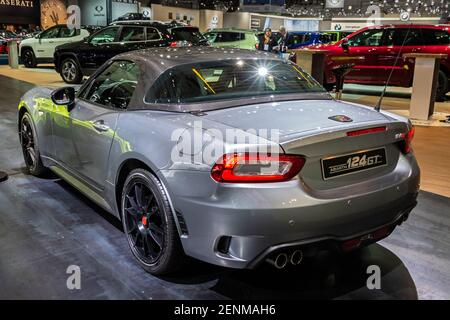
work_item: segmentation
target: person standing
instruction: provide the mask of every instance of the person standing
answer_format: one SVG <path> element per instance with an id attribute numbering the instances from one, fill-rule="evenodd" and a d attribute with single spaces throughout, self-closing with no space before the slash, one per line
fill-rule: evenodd
<path id="1" fill-rule="evenodd" d="M 258 50 L 269 52 L 273 52 L 275 47 L 277 46 L 277 43 L 272 34 L 272 30 L 270 28 L 266 28 L 264 33 L 262 37 L 260 37 L 258 45 Z"/>
<path id="2" fill-rule="evenodd" d="M 278 53 L 281 58 L 283 58 L 287 51 L 288 41 L 288 34 L 286 29 L 284 26 L 280 26 L 279 31 L 280 36 L 277 42 L 277 46 L 275 47 L 275 51 Z"/>

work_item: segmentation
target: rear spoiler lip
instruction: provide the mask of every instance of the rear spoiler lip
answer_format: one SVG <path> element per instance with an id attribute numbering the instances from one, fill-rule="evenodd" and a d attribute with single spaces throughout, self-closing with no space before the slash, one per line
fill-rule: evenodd
<path id="1" fill-rule="evenodd" d="M 381 126 L 386 126 L 387 130 L 376 134 L 386 134 L 392 137 L 392 142 L 395 142 L 397 133 L 407 132 L 409 128 L 408 123 L 397 121 L 378 120 L 376 121 L 368 121 L 335 126 L 328 129 L 316 129 L 308 130 L 279 137 L 280 139 L 279 144 L 285 151 L 309 145 L 333 140 L 343 138 L 358 138 L 356 137 L 348 137 L 347 132 L 356 130 L 365 129 Z M 369 136 L 367 134 L 359 137 Z"/>

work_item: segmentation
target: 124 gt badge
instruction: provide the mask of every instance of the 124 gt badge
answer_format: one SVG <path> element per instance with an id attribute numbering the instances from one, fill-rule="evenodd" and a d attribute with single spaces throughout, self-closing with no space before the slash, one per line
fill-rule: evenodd
<path id="1" fill-rule="evenodd" d="M 363 151 L 357 153 L 324 159 L 322 159 L 322 165 L 323 175 L 324 179 L 329 179 L 334 177 L 348 174 L 360 171 L 371 169 L 377 167 L 383 166 L 387 164 L 386 153 L 385 148 Z"/>

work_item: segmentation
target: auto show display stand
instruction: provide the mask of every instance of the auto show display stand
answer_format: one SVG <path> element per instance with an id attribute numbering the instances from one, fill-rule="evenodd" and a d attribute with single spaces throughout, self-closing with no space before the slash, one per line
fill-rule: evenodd
<path id="1" fill-rule="evenodd" d="M 18 69 L 19 67 L 19 57 L 18 42 L 15 40 L 11 40 L 13 41 L 8 42 L 8 56 L 9 66 L 14 69 Z"/>
<path id="2" fill-rule="evenodd" d="M 410 106 L 410 118 L 420 120 L 428 120 L 433 113 L 438 83 L 438 76 L 440 60 L 446 58 L 447 54 L 440 54 L 411 53 L 402 55 L 406 59 L 410 58 L 415 59 L 415 66 L 413 83 L 413 87 Z"/>
<path id="3" fill-rule="evenodd" d="M 287 52 L 294 53 L 296 56 L 296 64 L 300 66 L 303 70 L 310 74 L 316 81 L 323 85 L 324 81 L 325 59 L 327 50 L 313 49 L 292 49 Z"/>

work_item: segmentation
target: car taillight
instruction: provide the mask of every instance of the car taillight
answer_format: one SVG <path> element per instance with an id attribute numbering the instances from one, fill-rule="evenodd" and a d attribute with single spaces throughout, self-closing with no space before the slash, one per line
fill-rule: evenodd
<path id="1" fill-rule="evenodd" d="M 379 126 L 381 127 L 376 127 L 365 129 L 358 130 L 347 132 L 347 136 L 353 137 L 354 136 L 358 136 L 367 134 L 371 134 L 375 133 L 384 132 L 388 129 L 387 128 L 386 126 Z"/>
<path id="2" fill-rule="evenodd" d="M 280 154 L 272 155 L 265 155 L 246 153 L 234 153 L 224 155 L 216 162 L 211 171 L 211 175 L 214 180 L 218 182 L 277 182 L 286 181 L 291 179 L 298 174 L 305 164 L 305 159 L 301 156 Z"/>
<path id="3" fill-rule="evenodd" d="M 412 126 L 405 136 L 403 146 L 403 151 L 405 154 L 410 153 L 412 149 L 411 144 L 414 137 L 415 132 L 415 128 L 416 127 Z"/>

